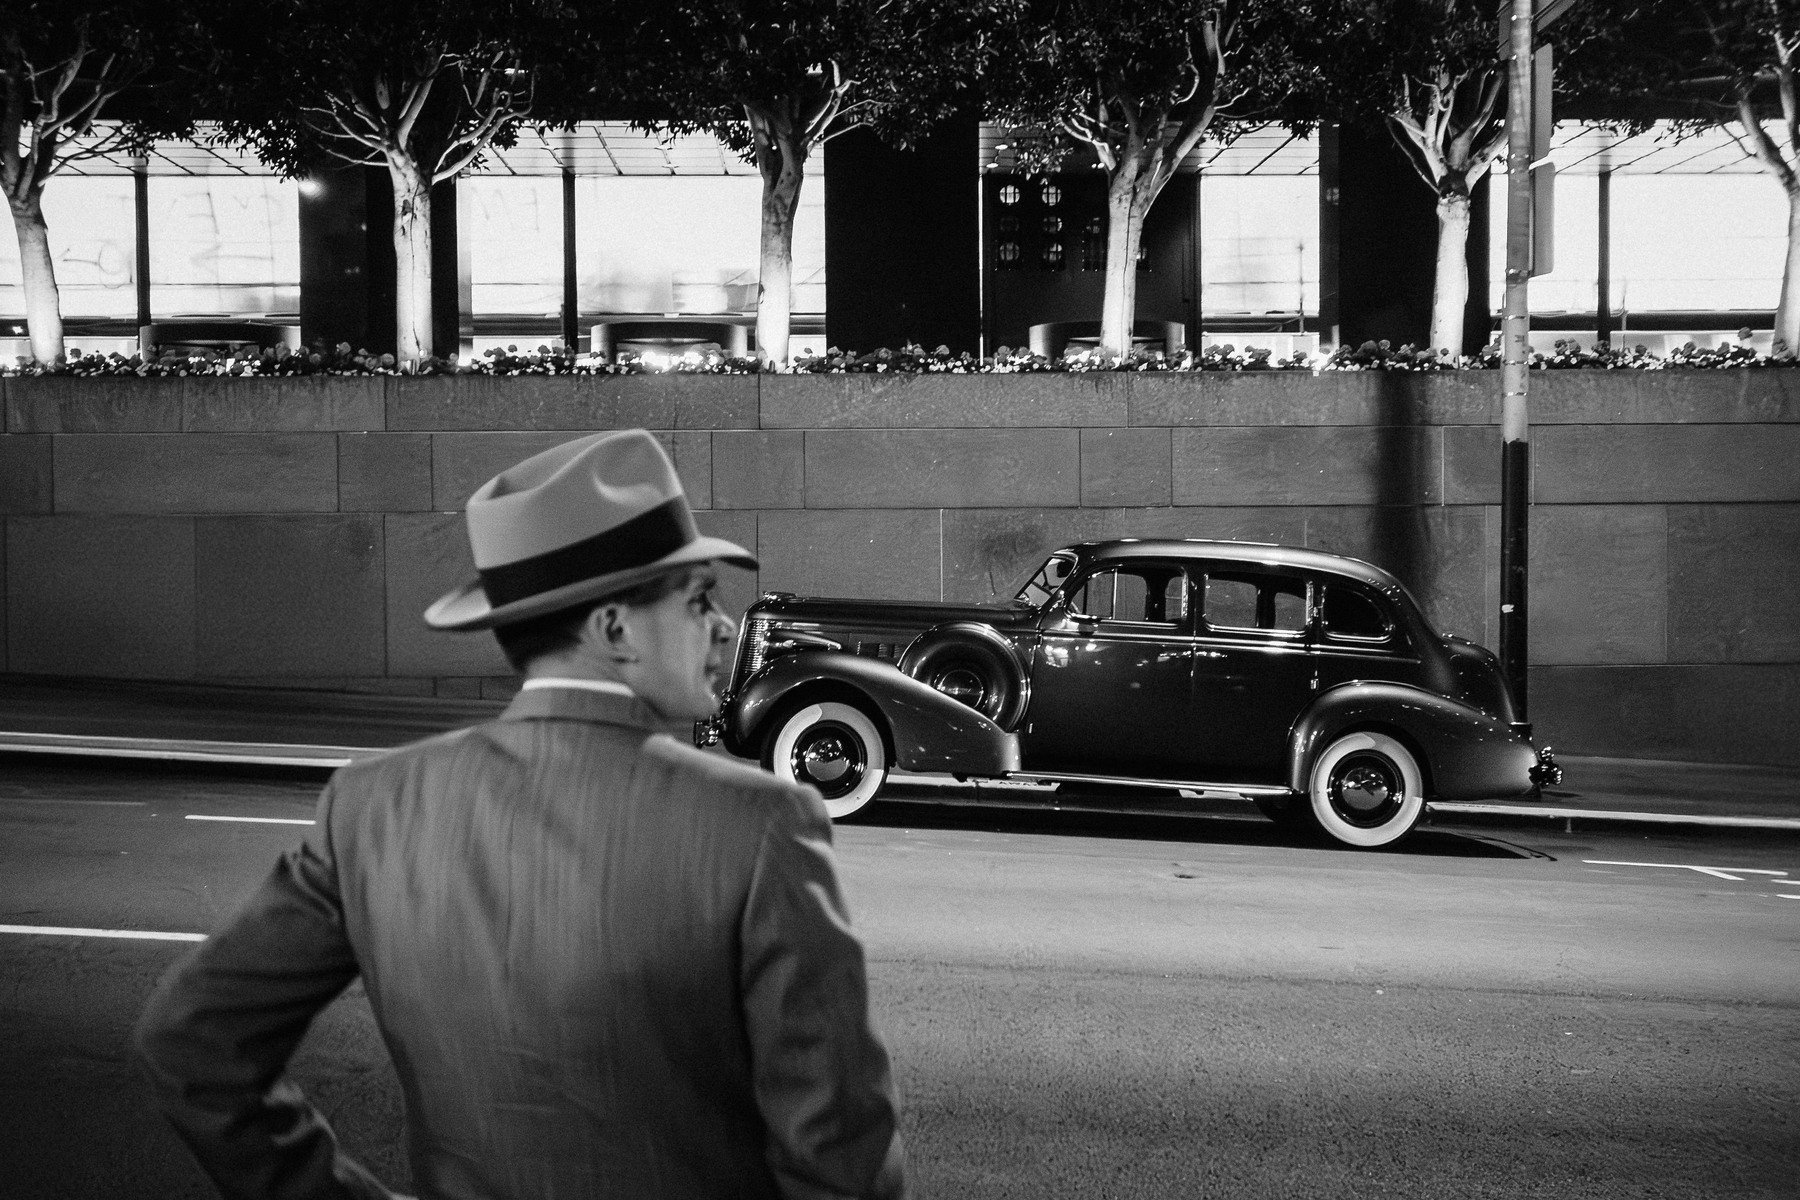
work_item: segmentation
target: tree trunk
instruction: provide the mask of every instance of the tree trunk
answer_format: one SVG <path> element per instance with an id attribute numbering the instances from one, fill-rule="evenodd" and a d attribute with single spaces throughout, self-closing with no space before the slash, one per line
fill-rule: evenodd
<path id="1" fill-rule="evenodd" d="M 1131 353 L 1135 311 L 1138 258 L 1144 218 L 1155 196 L 1150 187 L 1149 171 L 1141 156 L 1128 150 L 1120 159 L 1109 181 L 1107 245 L 1099 352 L 1108 356 L 1125 357 Z"/>
<path id="2" fill-rule="evenodd" d="M 430 180 L 409 157 L 390 155 L 388 160 L 393 196 L 393 238 L 396 266 L 396 356 L 403 366 L 413 367 L 433 353 L 432 254 Z"/>
<path id="3" fill-rule="evenodd" d="M 1463 354 L 1465 312 L 1469 289 L 1467 254 L 1471 199 L 1465 192 L 1441 194 L 1437 203 L 1438 239 L 1430 339 L 1430 349 L 1445 352 L 1453 359 Z"/>
<path id="4" fill-rule="evenodd" d="M 1778 306 L 1775 316 L 1773 335 L 1776 351 L 1780 352 L 1784 346 L 1788 353 L 1800 353 L 1800 185 L 1788 192 L 1789 209 L 1788 236 L 1783 277 Z"/>
<path id="5" fill-rule="evenodd" d="M 758 304 L 756 331 L 757 353 L 764 362 L 781 367 L 788 363 L 791 328 L 793 259 L 792 246 L 794 223 L 802 187 L 805 147 L 798 145 L 796 139 L 781 139 L 781 153 L 760 158 L 763 185 L 761 207 Z"/>
<path id="6" fill-rule="evenodd" d="M 25 303 L 32 357 L 41 364 L 50 365 L 62 359 L 65 351 L 60 300 L 41 202 L 41 189 L 31 188 L 24 201 L 12 204 L 12 213 L 19 250 Z"/>

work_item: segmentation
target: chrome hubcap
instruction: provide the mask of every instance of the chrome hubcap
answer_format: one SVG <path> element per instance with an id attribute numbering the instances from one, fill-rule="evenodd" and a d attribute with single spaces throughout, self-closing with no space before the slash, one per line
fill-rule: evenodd
<path id="1" fill-rule="evenodd" d="M 948 669 L 937 676 L 933 685 L 937 690 L 971 708 L 980 709 L 986 697 L 987 689 L 981 677 L 971 668 L 956 666 Z"/>
<path id="2" fill-rule="evenodd" d="M 1364 828 L 1375 828 L 1392 819 L 1400 810 L 1405 798 L 1403 781 L 1396 767 L 1384 756 L 1366 752 L 1349 755 L 1333 769 L 1329 790 L 1330 803 L 1337 815 L 1351 825 Z"/>
<path id="3" fill-rule="evenodd" d="M 866 774 L 867 756 L 860 740 L 851 729 L 835 722 L 823 722 L 804 733 L 795 746 L 790 760 L 795 779 L 814 785 L 827 800 L 839 798 L 855 790 Z"/>

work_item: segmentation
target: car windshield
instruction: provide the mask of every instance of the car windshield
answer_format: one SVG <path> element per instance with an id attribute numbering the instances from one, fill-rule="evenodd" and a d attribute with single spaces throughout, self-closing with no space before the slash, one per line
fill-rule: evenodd
<path id="1" fill-rule="evenodd" d="M 1040 608 L 1054 596 L 1073 569 L 1075 562 L 1074 556 L 1060 553 L 1051 556 L 1018 586 L 1012 597 L 1014 603 L 1035 609 Z"/>

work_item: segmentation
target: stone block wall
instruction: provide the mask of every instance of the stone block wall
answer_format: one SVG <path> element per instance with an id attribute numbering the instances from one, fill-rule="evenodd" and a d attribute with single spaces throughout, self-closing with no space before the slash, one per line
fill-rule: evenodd
<path id="1" fill-rule="evenodd" d="M 1406 578 L 1439 626 L 1493 645 L 1498 630 L 1498 375 L 1269 375 L 743 376 L 0 380 L 5 432 L 0 434 L 0 670 L 17 673 L 232 681 L 464 696 L 509 692 L 506 667 L 489 637 L 428 631 L 421 610 L 472 571 L 459 514 L 466 497 L 496 471 L 539 449 L 594 430 L 644 425 L 668 446 L 705 530 L 756 549 L 762 571 L 731 574 L 727 597 L 741 609 L 762 589 L 901 599 L 983 600 L 1060 543 L 1107 536 L 1215 537 L 1302 544 L 1372 560 Z M 1543 739 L 1570 753 L 1800 764 L 1800 371 L 1708 372 L 1552 372 L 1533 375 L 1532 714 Z"/>

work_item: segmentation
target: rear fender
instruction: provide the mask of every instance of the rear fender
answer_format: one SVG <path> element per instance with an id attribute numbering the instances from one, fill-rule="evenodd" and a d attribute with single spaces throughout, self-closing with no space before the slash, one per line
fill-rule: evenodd
<path id="1" fill-rule="evenodd" d="M 896 765 L 904 770 L 994 777 L 1020 768 L 1019 740 L 974 710 L 901 672 L 892 664 L 840 651 L 803 650 L 774 659 L 726 701 L 722 715 L 726 747 L 748 758 L 759 752 L 768 720 L 789 700 L 817 690 L 853 691 L 886 722 Z"/>
<path id="2" fill-rule="evenodd" d="M 1384 728 L 1396 731 L 1421 754 L 1429 800 L 1463 800 L 1528 795 L 1534 788 L 1531 772 L 1538 762 L 1530 741 L 1516 733 L 1507 723 L 1476 707 L 1426 691 L 1396 683 L 1359 682 L 1341 685 L 1323 694 L 1304 712 L 1289 735 L 1287 785 L 1298 793 L 1307 791 L 1311 767 L 1322 750 L 1344 732 L 1361 728 Z"/>

